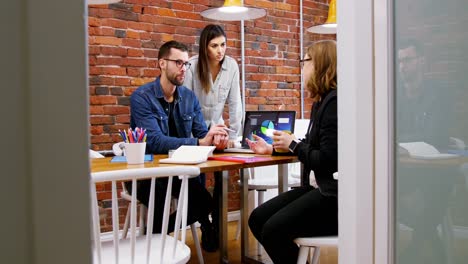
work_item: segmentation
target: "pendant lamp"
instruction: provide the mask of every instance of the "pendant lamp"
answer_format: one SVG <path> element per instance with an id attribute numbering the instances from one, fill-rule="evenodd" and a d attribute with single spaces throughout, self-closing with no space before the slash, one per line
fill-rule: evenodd
<path id="1" fill-rule="evenodd" d="M 308 32 L 320 34 L 336 34 L 337 27 L 336 18 L 336 0 L 330 0 L 329 8 L 328 13 L 328 17 L 325 23 L 321 25 L 314 26 L 307 29 Z"/>
<path id="2" fill-rule="evenodd" d="M 99 5 L 115 3 L 122 1 L 120 0 L 88 0 L 88 5 Z"/>
<path id="3" fill-rule="evenodd" d="M 243 6 L 243 0 L 225 0 L 224 5 L 221 7 L 209 9 L 202 12 L 201 13 L 202 16 L 213 20 L 228 21 L 235 21 L 256 19 L 262 17 L 266 15 L 266 11 L 264 9 L 248 7 Z"/>

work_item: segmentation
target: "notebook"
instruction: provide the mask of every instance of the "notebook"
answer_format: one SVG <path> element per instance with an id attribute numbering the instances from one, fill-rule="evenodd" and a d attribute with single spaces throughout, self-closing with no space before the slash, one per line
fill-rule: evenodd
<path id="1" fill-rule="evenodd" d="M 272 144 L 271 134 L 273 130 L 289 131 L 294 134 L 295 114 L 297 113 L 294 111 L 246 111 L 244 122 L 242 139 L 240 148 L 228 148 L 224 150 L 224 152 L 233 153 L 253 153 L 253 151 L 249 149 L 246 138 L 253 140 L 253 134 L 257 135 L 264 139 L 267 143 Z"/>

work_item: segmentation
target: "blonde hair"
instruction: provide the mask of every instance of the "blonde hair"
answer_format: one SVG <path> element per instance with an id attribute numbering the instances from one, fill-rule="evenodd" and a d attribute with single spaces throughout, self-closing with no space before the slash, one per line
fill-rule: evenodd
<path id="1" fill-rule="evenodd" d="M 332 40 L 326 40 L 313 43 L 312 45 L 308 47 L 307 52 L 308 56 L 312 59 L 312 63 L 314 63 L 314 68 L 310 78 L 306 82 L 306 87 L 311 93 L 311 98 L 315 101 L 319 101 L 322 96 L 333 89 L 337 89 L 337 61 L 336 42 Z"/>

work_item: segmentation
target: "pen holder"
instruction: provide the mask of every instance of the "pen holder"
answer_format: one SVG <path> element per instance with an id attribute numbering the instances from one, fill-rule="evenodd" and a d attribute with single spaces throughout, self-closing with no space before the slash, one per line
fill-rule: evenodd
<path id="1" fill-rule="evenodd" d="M 145 155 L 146 143 L 144 142 L 142 143 L 125 143 L 124 146 L 125 147 L 124 151 L 125 157 L 126 155 L 127 164 L 143 164 L 144 162 Z"/>

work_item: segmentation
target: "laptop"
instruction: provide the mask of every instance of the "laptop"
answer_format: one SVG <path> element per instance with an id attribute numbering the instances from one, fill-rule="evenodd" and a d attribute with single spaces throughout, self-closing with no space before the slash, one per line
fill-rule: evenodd
<path id="1" fill-rule="evenodd" d="M 246 138 L 253 140 L 253 134 L 257 135 L 264 139 L 267 143 L 271 144 L 272 142 L 271 134 L 273 130 L 289 131 L 294 134 L 295 117 L 296 111 L 246 111 L 244 122 L 241 146 L 240 148 L 228 148 L 223 151 L 226 153 L 253 153 L 253 151 L 249 149 Z"/>

